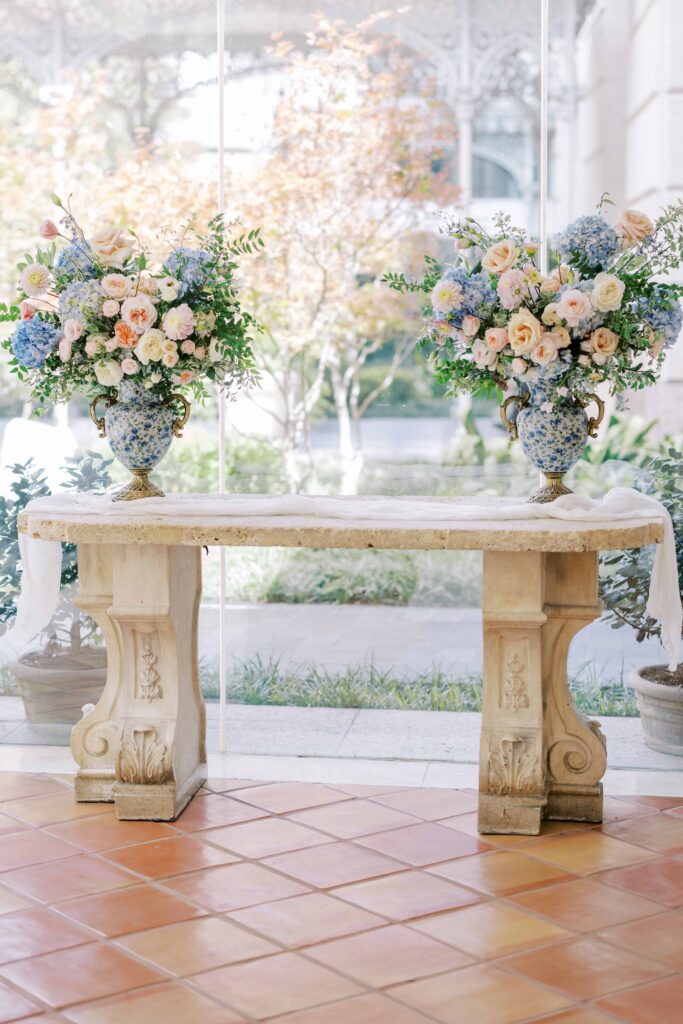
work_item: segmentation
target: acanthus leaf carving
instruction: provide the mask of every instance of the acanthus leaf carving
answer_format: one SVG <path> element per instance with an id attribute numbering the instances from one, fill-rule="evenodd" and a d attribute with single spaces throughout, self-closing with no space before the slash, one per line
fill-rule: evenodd
<path id="1" fill-rule="evenodd" d="M 504 737 L 500 742 L 499 750 L 490 752 L 488 760 L 488 777 L 487 792 L 496 795 L 522 795 L 536 792 L 538 788 L 536 781 L 540 766 L 523 737 Z"/>
<path id="2" fill-rule="evenodd" d="M 130 737 L 122 741 L 120 750 L 117 777 L 121 782 L 144 785 L 159 785 L 171 780 L 171 771 L 167 762 L 167 746 L 160 742 L 155 728 L 150 725 L 141 725 L 131 728 Z"/>

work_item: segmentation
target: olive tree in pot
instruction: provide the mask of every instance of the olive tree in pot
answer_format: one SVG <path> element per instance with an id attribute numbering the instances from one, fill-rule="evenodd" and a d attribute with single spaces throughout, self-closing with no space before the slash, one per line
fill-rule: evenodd
<path id="1" fill-rule="evenodd" d="M 62 549 L 61 591 L 59 604 L 49 625 L 30 647 L 8 665 L 16 680 L 18 691 L 23 700 L 27 720 L 32 723 L 74 723 L 80 719 L 83 705 L 98 700 L 106 679 L 106 652 L 96 624 L 76 607 L 73 600 L 78 572 L 75 545 L 63 544 Z M 17 464 L 11 467 L 12 479 L 9 496 L 0 496 L 0 630 L 9 627 L 16 613 L 15 601 L 19 594 L 22 570 L 17 525 L 19 514 L 30 500 L 50 493 L 43 471 L 31 461 L 23 465 Z M 111 484 L 108 467 L 113 460 L 105 460 L 97 452 L 66 459 L 64 486 L 66 490 L 102 492 Z"/>
<path id="2" fill-rule="evenodd" d="M 683 664 L 679 664 L 675 672 L 670 672 L 666 665 L 659 664 L 632 671 L 628 683 L 635 691 L 646 743 L 651 748 L 667 754 L 683 755 Z M 660 625 L 646 613 L 646 607 L 652 564 L 652 549 L 638 549 L 604 555 L 601 594 L 613 627 L 630 626 L 636 631 L 637 641 L 660 636 Z M 683 455 L 671 447 L 666 454 L 652 460 L 647 464 L 647 472 L 639 484 L 640 488 L 661 500 L 671 515 L 674 528 L 679 579 L 679 588 L 683 587 Z"/>

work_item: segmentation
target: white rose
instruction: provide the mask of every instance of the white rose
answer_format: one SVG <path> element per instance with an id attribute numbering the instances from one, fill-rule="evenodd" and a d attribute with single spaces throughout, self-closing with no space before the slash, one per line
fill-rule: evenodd
<path id="1" fill-rule="evenodd" d="M 120 300 L 126 297 L 129 293 L 131 289 L 131 280 L 123 274 L 119 273 L 106 274 L 101 280 L 100 285 L 103 294 L 112 299 Z"/>
<path id="2" fill-rule="evenodd" d="M 133 239 L 126 238 L 121 227 L 106 225 L 97 230 L 95 234 L 89 241 L 90 246 L 102 265 L 122 268 L 123 264 L 131 255 L 133 251 Z"/>
<path id="3" fill-rule="evenodd" d="M 538 343 L 542 333 L 542 326 L 536 317 L 523 306 L 519 311 L 512 316 L 508 324 L 508 333 L 509 343 L 517 356 L 531 353 Z"/>
<path id="4" fill-rule="evenodd" d="M 541 319 L 544 324 L 548 326 L 552 326 L 560 322 L 560 317 L 558 313 L 558 303 L 552 302 L 545 307 L 541 316 Z"/>
<path id="5" fill-rule="evenodd" d="M 136 356 L 143 365 L 160 360 L 164 353 L 164 346 L 167 340 L 163 331 L 156 328 L 151 328 L 143 334 L 134 350 Z"/>
<path id="6" fill-rule="evenodd" d="M 100 384 L 105 387 L 114 387 L 119 384 L 123 376 L 123 371 L 120 364 L 113 359 L 109 359 L 95 363 L 94 370 L 97 379 Z"/>
<path id="7" fill-rule="evenodd" d="M 482 260 L 482 264 L 483 268 L 492 273 L 501 274 L 512 267 L 515 263 L 519 255 L 519 249 L 512 239 L 506 238 L 490 247 L 487 251 Z"/>
<path id="8" fill-rule="evenodd" d="M 649 217 L 640 211 L 632 210 L 625 210 L 615 226 L 622 243 L 622 248 L 628 248 L 639 243 L 654 233 L 655 226 Z"/>
<path id="9" fill-rule="evenodd" d="M 590 296 L 593 307 L 600 312 L 614 311 L 620 308 L 626 284 L 613 274 L 602 272 L 596 275 Z"/>

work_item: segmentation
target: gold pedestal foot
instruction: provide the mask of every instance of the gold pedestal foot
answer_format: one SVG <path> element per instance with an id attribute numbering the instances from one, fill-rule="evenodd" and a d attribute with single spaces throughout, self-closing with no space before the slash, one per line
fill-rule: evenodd
<path id="1" fill-rule="evenodd" d="M 128 501 L 151 497 L 161 497 L 165 496 L 162 490 L 149 480 L 149 476 L 150 470 L 138 469 L 140 470 L 132 470 L 132 480 L 120 490 L 115 493 L 112 500 L 117 501 Z"/>
<path id="2" fill-rule="evenodd" d="M 553 501 L 561 495 L 572 493 L 563 481 L 564 473 L 558 473 L 544 472 L 543 475 L 547 481 L 546 485 L 541 487 L 528 498 L 528 502 L 539 503 L 547 503 Z"/>

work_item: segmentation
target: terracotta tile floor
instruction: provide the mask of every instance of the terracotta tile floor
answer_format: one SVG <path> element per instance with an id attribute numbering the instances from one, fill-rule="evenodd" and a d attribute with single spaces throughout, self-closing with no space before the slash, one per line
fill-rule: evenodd
<path id="1" fill-rule="evenodd" d="M 604 827 L 549 822 L 541 837 L 477 837 L 475 823 L 476 793 L 461 791 L 218 780 L 209 784 L 175 824 L 118 822 L 109 805 L 75 805 L 67 777 L 0 773 L 0 1023 L 162 1024 L 428 1024 L 679 1024 L 683 1019 L 683 798 L 609 798 Z"/>

